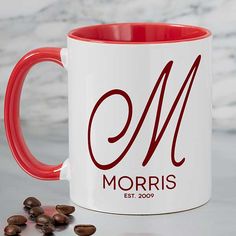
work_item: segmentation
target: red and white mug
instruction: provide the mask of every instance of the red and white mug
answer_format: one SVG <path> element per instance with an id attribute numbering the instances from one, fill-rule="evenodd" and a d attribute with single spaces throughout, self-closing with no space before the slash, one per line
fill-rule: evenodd
<path id="1" fill-rule="evenodd" d="M 8 141 L 13 154 L 19 165 L 30 175 L 43 180 L 53 180 L 68 179 L 70 183 L 70 195 L 73 202 L 80 206 L 90 209 L 104 212 L 124 214 L 154 214 L 176 212 L 198 207 L 209 200 L 211 193 L 211 103 L 211 33 L 206 29 L 193 26 L 156 23 L 122 23 L 83 27 L 71 31 L 68 35 L 68 48 L 40 48 L 29 52 L 17 63 L 10 77 L 5 98 L 5 124 Z M 20 124 L 19 110 L 20 96 L 24 80 L 31 67 L 42 61 L 52 61 L 64 67 L 68 71 L 69 97 L 69 157 L 64 163 L 54 166 L 39 162 L 29 150 L 24 140 Z"/>

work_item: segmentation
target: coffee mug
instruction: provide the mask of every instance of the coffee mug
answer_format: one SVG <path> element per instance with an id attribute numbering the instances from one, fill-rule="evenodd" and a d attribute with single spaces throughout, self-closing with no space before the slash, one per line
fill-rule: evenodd
<path id="1" fill-rule="evenodd" d="M 82 207 L 103 212 L 123 214 L 156 214 L 176 212 L 194 208 L 204 204 L 209 200 L 211 193 L 211 141 L 212 119 L 211 110 L 212 106 L 211 95 L 211 33 L 206 29 L 194 26 L 158 23 L 118 23 L 83 27 L 71 31 L 67 36 L 68 48 L 40 48 L 29 52 L 17 63 L 10 77 L 5 98 L 5 125 L 7 137 L 11 150 L 18 164 L 31 176 L 44 180 L 69 180 L 71 201 Z M 20 124 L 19 107 L 21 93 L 24 80 L 31 67 L 42 61 L 52 61 L 64 67 L 68 72 L 69 134 L 69 158 L 63 163 L 55 166 L 42 163 L 35 158 L 25 143 Z"/>

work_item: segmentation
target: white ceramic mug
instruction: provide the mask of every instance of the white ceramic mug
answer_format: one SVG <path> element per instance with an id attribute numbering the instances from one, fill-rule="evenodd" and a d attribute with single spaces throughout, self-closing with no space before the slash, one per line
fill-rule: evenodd
<path id="1" fill-rule="evenodd" d="M 70 195 L 73 202 L 80 206 L 90 209 L 104 212 L 124 214 L 154 214 L 176 212 L 198 207 L 209 200 L 211 192 L 211 80 L 211 33 L 206 29 L 194 26 L 153 23 L 124 23 L 83 27 L 71 31 L 68 35 L 68 49 L 52 48 L 43 48 L 34 50 L 25 55 L 16 65 L 9 80 L 5 100 L 5 124 L 8 141 L 15 159 L 25 171 L 34 177 L 45 180 L 68 179 L 70 183 Z M 34 157 L 25 144 L 20 126 L 19 109 L 20 96 L 23 82 L 32 65 L 43 61 L 53 61 L 65 67 L 68 72 L 69 94 L 69 157 L 64 163 L 57 166 L 51 166 L 41 163 Z"/>

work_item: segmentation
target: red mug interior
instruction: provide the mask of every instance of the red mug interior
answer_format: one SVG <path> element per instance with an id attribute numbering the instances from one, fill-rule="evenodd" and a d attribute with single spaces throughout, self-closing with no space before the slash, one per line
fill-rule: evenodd
<path id="1" fill-rule="evenodd" d="M 175 24 L 157 23 L 118 23 L 116 24 L 107 24 L 90 26 L 78 28 L 71 31 L 68 35 L 71 38 L 84 41 L 100 42 L 104 43 L 129 44 L 144 44 L 163 43 L 167 43 L 198 40 L 199 39 L 205 38 L 211 35 L 210 31 L 204 28 L 195 26 Z"/>

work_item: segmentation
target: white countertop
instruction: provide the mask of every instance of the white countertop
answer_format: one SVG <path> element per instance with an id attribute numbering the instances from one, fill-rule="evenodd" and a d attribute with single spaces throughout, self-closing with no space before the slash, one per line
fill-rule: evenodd
<path id="1" fill-rule="evenodd" d="M 199 208 L 179 213 L 162 215 L 148 216 L 128 216 L 114 215 L 94 212 L 77 207 L 72 224 L 63 231 L 56 232 L 55 235 L 75 235 L 73 232 L 73 225 L 83 223 L 90 223 L 96 225 L 97 229 L 96 236 L 106 236 L 110 235 L 115 236 L 174 236 L 221 236 L 236 235 L 236 147 L 236 133 L 231 133 L 215 132 L 213 135 L 213 196 L 209 203 Z M 7 217 L 14 214 L 23 213 L 22 206 L 22 201 L 28 196 L 32 195 L 37 197 L 46 205 L 53 205 L 63 203 L 70 203 L 69 199 L 68 184 L 66 181 L 46 182 L 37 180 L 30 177 L 19 168 L 13 158 L 7 146 L 3 132 L 1 136 L 0 159 L 0 230 L 2 232 Z M 49 162 L 54 164 L 65 159 L 68 151 L 67 143 L 66 126 L 55 129 L 47 129 L 48 131 L 29 129 L 24 129 L 29 145 L 32 149 L 34 154 L 39 156 L 40 160 Z M 21 235 L 40 235 L 31 223 L 24 230 Z"/>

